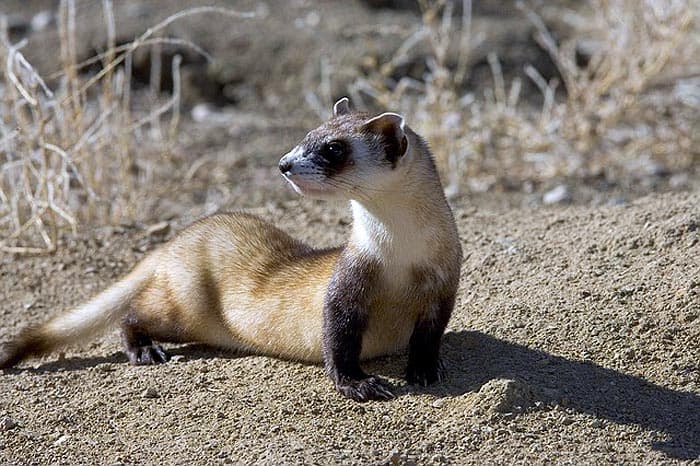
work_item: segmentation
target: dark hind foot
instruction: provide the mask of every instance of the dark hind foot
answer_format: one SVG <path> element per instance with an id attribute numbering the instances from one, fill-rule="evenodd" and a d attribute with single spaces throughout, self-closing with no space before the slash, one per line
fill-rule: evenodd
<path id="1" fill-rule="evenodd" d="M 132 365 L 148 365 L 166 363 L 169 359 L 168 354 L 164 351 L 160 345 L 152 343 L 152 344 L 143 346 L 133 347 L 125 349 L 125 352 L 129 360 Z"/>
<path id="2" fill-rule="evenodd" d="M 129 360 L 132 365 L 148 365 L 166 363 L 170 358 L 160 345 L 154 343 L 151 337 L 140 331 L 136 325 L 135 319 L 128 317 L 124 321 L 122 327 L 122 335 L 124 350 Z"/>

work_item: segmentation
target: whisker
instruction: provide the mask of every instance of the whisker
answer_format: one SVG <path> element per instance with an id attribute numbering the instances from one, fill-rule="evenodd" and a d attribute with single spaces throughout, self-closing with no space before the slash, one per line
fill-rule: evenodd
<path id="1" fill-rule="evenodd" d="M 357 187 L 349 183 L 336 180 L 328 178 L 326 181 L 328 184 L 336 188 L 343 188 L 350 193 L 361 200 L 369 200 L 367 194 L 357 189 Z"/>

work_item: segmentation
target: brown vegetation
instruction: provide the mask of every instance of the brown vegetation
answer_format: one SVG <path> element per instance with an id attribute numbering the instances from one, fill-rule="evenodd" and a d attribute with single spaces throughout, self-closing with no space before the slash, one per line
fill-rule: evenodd
<path id="1" fill-rule="evenodd" d="M 179 56 L 172 61 L 173 93 L 168 99 L 161 98 L 159 48 L 162 44 L 179 43 L 206 55 L 196 44 L 158 35 L 171 23 L 184 17 L 204 13 L 216 13 L 236 17 L 245 17 L 251 15 L 221 8 L 201 7 L 182 11 L 163 20 L 126 45 L 117 46 L 115 24 L 111 0 L 102 1 L 108 50 L 79 64 L 76 57 L 76 17 L 74 0 L 61 0 L 58 20 L 62 69 L 50 77 L 56 88 L 52 91 L 20 51 L 26 43 L 10 44 L 6 29 L 2 31 L 0 52 L 5 66 L 0 74 L 0 129 L 2 133 L 0 160 L 0 231 L 4 239 L 0 243 L 0 250 L 12 253 L 34 253 L 55 251 L 58 229 L 69 227 L 75 232 L 80 222 L 115 222 L 132 217 L 142 186 L 147 185 L 155 168 L 143 154 L 149 151 L 168 152 L 164 141 L 171 140 L 180 118 L 180 101 Z M 131 70 L 133 54 L 142 47 L 149 47 L 152 58 L 150 95 L 146 96 L 152 105 L 149 111 L 133 111 Z M 102 65 L 96 74 L 83 74 L 81 70 L 96 63 Z"/>

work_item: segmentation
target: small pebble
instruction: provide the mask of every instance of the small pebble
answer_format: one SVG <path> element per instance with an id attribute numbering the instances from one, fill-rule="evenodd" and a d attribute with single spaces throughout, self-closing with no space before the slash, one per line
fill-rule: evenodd
<path id="1" fill-rule="evenodd" d="M 397 452 L 395 451 L 390 453 L 388 457 L 382 462 L 385 464 L 389 464 L 393 466 L 395 466 L 399 465 L 402 459 L 401 455 Z"/>
<path id="2" fill-rule="evenodd" d="M 65 435 L 65 434 L 61 436 L 53 443 L 54 446 L 58 446 L 64 443 L 69 439 L 69 435 Z"/>
<path id="3" fill-rule="evenodd" d="M 201 122 L 206 121 L 211 115 L 213 113 L 209 105 L 205 104 L 197 104 L 192 108 L 191 112 L 191 116 L 194 121 Z"/>
<path id="4" fill-rule="evenodd" d="M 0 422 L 0 430 L 5 431 L 11 430 L 17 427 L 18 423 L 8 416 L 4 416 Z"/>
<path id="5" fill-rule="evenodd" d="M 142 397 L 145 398 L 150 399 L 159 398 L 160 396 L 156 389 L 152 387 L 149 387 L 142 393 Z"/>
<path id="6" fill-rule="evenodd" d="M 48 10 L 43 10 L 38 13 L 32 17 L 31 22 L 31 27 L 33 31 L 41 31 L 47 28 L 54 20 L 52 12 Z"/>
<path id="7" fill-rule="evenodd" d="M 439 398 L 435 400 L 434 400 L 431 405 L 435 408 L 439 408 L 443 407 L 445 403 L 445 399 L 443 398 Z"/>
<path id="8" fill-rule="evenodd" d="M 560 185 L 550 190 L 544 194 L 542 200 L 544 204 L 552 204 L 570 202 L 571 198 L 568 188 L 564 185 Z"/>

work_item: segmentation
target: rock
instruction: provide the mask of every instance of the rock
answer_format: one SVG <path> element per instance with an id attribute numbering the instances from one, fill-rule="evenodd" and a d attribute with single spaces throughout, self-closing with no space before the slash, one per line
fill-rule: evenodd
<path id="1" fill-rule="evenodd" d="M 13 419 L 9 416 L 5 416 L 0 422 L 0 431 L 5 430 L 11 430 L 20 425 Z"/>
<path id="2" fill-rule="evenodd" d="M 568 187 L 565 185 L 559 185 L 544 194 L 542 200 L 544 204 L 553 204 L 570 202 L 571 198 Z"/>
<path id="3" fill-rule="evenodd" d="M 54 18 L 53 13 L 49 10 L 43 10 L 34 15 L 31 20 L 30 24 L 33 31 L 41 31 L 45 29 L 54 22 Z"/>
<path id="4" fill-rule="evenodd" d="M 203 122 L 207 120 L 212 115 L 213 111 L 210 105 L 203 103 L 201 103 L 194 106 L 191 111 L 191 116 L 194 121 L 199 122 Z"/>
<path id="5" fill-rule="evenodd" d="M 142 394 L 142 398 L 151 399 L 159 398 L 160 396 L 156 389 L 152 387 L 148 387 Z"/>
<path id="6" fill-rule="evenodd" d="M 439 398 L 435 400 L 434 400 L 431 405 L 435 408 L 439 408 L 443 407 L 445 403 L 445 399 L 443 398 Z"/>
<path id="7" fill-rule="evenodd" d="M 0 430 L 4 431 L 8 431 L 18 427 L 18 423 L 8 416 L 4 416 L 0 422 Z"/>
<path id="8" fill-rule="evenodd" d="M 69 435 L 63 434 L 65 435 L 61 435 L 53 444 L 54 446 L 58 446 L 64 443 L 69 439 Z"/>
<path id="9" fill-rule="evenodd" d="M 380 463 L 382 464 L 394 466 L 398 466 L 398 465 L 402 464 L 402 460 L 404 459 L 397 451 L 393 451 Z"/>

